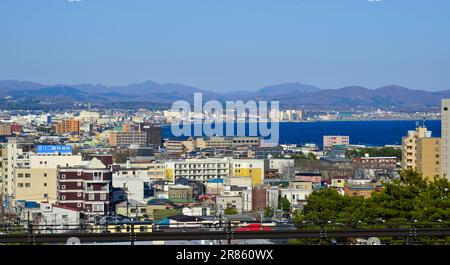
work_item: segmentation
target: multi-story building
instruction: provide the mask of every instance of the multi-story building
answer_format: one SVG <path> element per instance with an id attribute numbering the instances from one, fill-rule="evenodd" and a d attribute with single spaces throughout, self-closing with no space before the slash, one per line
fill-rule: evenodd
<path id="1" fill-rule="evenodd" d="M 200 138 L 196 139 L 196 147 L 200 149 L 214 148 L 219 149 L 229 149 L 234 148 L 240 146 L 253 147 L 251 146 L 258 147 L 261 143 L 261 139 L 258 137 L 239 137 L 241 136 L 234 137 L 212 136 L 214 137 Z"/>
<path id="2" fill-rule="evenodd" d="M 448 179 L 450 179 L 450 99 L 443 99 L 441 103 L 441 126 L 442 134 L 441 132 L 442 144 L 442 153 L 441 157 L 442 161 L 442 175 Z"/>
<path id="3" fill-rule="evenodd" d="M 273 159 L 269 159 L 269 168 L 278 170 L 278 173 L 283 176 L 288 177 L 289 177 L 294 174 L 294 170 L 293 172 L 294 166 L 294 159 L 277 159 L 271 158 Z"/>
<path id="4" fill-rule="evenodd" d="M 408 135 L 402 138 L 402 161 L 401 165 L 403 169 L 410 169 L 414 170 L 417 169 L 417 145 L 418 139 L 422 138 L 431 137 L 431 131 L 428 131 L 426 127 L 418 126 L 416 130 L 412 130 L 408 131 Z"/>
<path id="5" fill-rule="evenodd" d="M 146 133 L 146 145 L 149 146 L 157 147 L 161 147 L 163 146 L 162 135 L 162 127 L 158 127 L 150 124 L 142 123 L 140 124 L 139 125 L 139 131 L 147 132 Z"/>
<path id="6" fill-rule="evenodd" d="M 65 119 L 53 125 L 53 129 L 56 134 L 76 133 L 79 133 L 80 129 L 80 121 L 75 119 Z"/>
<path id="7" fill-rule="evenodd" d="M 30 162 L 28 166 L 20 166 L 14 169 L 14 176 L 12 196 L 12 202 L 20 200 L 42 202 L 40 201 L 56 202 L 57 198 L 57 169 L 59 166 L 66 167 L 79 165 L 82 163 L 80 155 L 49 153 L 39 153 L 30 155 L 29 160 Z"/>
<path id="8" fill-rule="evenodd" d="M 14 198 L 15 174 L 16 169 L 19 168 L 28 167 L 30 163 L 29 152 L 24 151 L 22 147 L 20 142 L 15 138 L 9 138 L 7 142 L 2 150 L 2 194 L 3 198 Z"/>
<path id="9" fill-rule="evenodd" d="M 421 138 L 417 140 L 416 163 L 417 169 L 424 177 L 429 178 L 439 177 L 442 176 L 442 158 L 441 160 L 442 152 L 442 146 L 441 138 L 435 138 L 431 137 L 429 138 Z"/>
<path id="10" fill-rule="evenodd" d="M 84 214 L 88 216 L 100 215 L 104 215 L 110 212 L 109 201 L 110 201 L 111 185 L 111 177 L 112 173 L 110 169 L 99 160 L 97 158 L 93 158 L 84 165 L 71 167 L 62 167 L 58 168 L 57 181 L 57 205 L 79 210 Z"/>
<path id="11" fill-rule="evenodd" d="M 110 146 L 117 147 L 129 147 L 130 145 L 134 145 L 145 146 L 147 142 L 147 139 L 146 132 L 140 131 L 131 131 L 127 132 L 110 132 L 109 135 L 109 142 Z"/>
<path id="12" fill-rule="evenodd" d="M 264 181 L 265 167 L 265 161 L 261 159 L 233 159 L 231 162 L 231 172 L 233 176 L 251 177 L 252 181 L 252 186 L 258 186 L 262 185 Z"/>
<path id="13" fill-rule="evenodd" d="M 357 168 L 372 169 L 393 169 L 396 167 L 397 161 L 397 157 L 374 157 L 366 156 L 364 157 L 357 157 L 352 159 L 353 163 Z"/>
<path id="14" fill-rule="evenodd" d="M 165 140 L 164 143 L 165 150 L 169 155 L 180 156 L 183 154 L 193 151 L 195 149 L 196 141 L 191 138 L 188 138 L 190 139 L 184 141 L 176 140 Z"/>
<path id="15" fill-rule="evenodd" d="M 402 168 L 405 169 L 418 170 L 425 178 L 431 178 L 438 177 L 443 175 L 443 158 L 444 152 L 442 151 L 443 145 L 441 138 L 431 137 L 431 131 L 428 131 L 426 127 L 417 127 L 415 131 L 409 131 L 407 136 L 402 138 Z"/>
<path id="16" fill-rule="evenodd" d="M 7 123 L 0 122 L 0 136 L 10 136 L 12 135 L 11 124 Z"/>
<path id="17" fill-rule="evenodd" d="M 189 203 L 193 201 L 193 189 L 191 186 L 178 184 L 176 185 L 170 185 L 169 188 L 168 194 L 169 198 L 172 202 L 179 203 Z"/>
<path id="18" fill-rule="evenodd" d="M 201 181 L 205 182 L 210 179 L 219 178 L 223 178 L 230 175 L 230 164 L 229 160 L 225 159 L 188 159 L 184 160 L 180 160 L 166 161 L 167 177 L 170 182 L 178 178 L 186 178 L 190 180 Z"/>
<path id="19" fill-rule="evenodd" d="M 326 149 L 332 148 L 333 146 L 337 145 L 341 145 L 345 146 L 350 144 L 349 137 L 350 136 L 323 136 L 323 148 Z"/>
<path id="20" fill-rule="evenodd" d="M 263 187 L 256 187 L 252 188 L 252 210 L 255 211 L 263 210 L 267 205 L 267 189 Z"/>

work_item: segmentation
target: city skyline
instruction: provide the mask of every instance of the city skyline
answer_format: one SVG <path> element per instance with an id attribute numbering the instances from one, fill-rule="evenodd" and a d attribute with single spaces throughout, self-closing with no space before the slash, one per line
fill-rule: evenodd
<path id="1" fill-rule="evenodd" d="M 72 84 L 87 83 L 111 85 L 121 85 L 151 80 L 160 83 L 181 83 L 216 92 L 259 89 L 267 85 L 294 82 L 313 84 L 323 89 L 333 89 L 351 85 L 360 85 L 371 89 L 391 84 L 417 89 L 436 91 L 450 89 L 450 78 L 444 72 L 450 65 L 450 38 L 443 33 L 449 31 L 450 19 L 446 13 L 450 6 L 449 1 L 433 1 L 432 5 L 425 1 L 375 1 L 357 0 L 347 1 L 345 5 L 336 1 L 284 1 L 275 5 L 272 1 L 226 1 L 135 1 L 131 4 L 125 1 L 43 1 L 1 1 L 0 6 L 0 30 L 7 36 L 0 44 L 0 79 L 28 80 L 48 84 L 68 83 Z"/>

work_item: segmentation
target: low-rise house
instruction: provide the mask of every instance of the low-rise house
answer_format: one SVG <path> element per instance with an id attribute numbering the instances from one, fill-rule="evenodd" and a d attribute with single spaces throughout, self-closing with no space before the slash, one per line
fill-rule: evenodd
<path id="1" fill-rule="evenodd" d="M 342 176 L 334 176 L 336 177 L 332 177 L 331 182 L 331 187 L 340 188 L 344 188 L 346 181 L 349 178 Z"/>
<path id="2" fill-rule="evenodd" d="M 178 184 L 176 185 L 169 185 L 168 195 L 170 200 L 175 203 L 192 203 L 193 201 L 193 194 L 192 187 L 186 185 L 182 185 Z"/>
<path id="3" fill-rule="evenodd" d="M 119 214 L 124 216 L 131 217 L 138 219 L 147 218 L 149 217 L 147 211 L 147 204 L 131 199 L 132 200 L 125 201 L 120 203 L 116 205 L 116 214 Z"/>

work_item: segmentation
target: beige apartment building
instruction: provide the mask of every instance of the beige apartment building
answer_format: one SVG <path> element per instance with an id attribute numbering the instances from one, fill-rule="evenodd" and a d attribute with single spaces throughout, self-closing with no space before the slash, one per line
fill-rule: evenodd
<path id="1" fill-rule="evenodd" d="M 140 131 L 129 131 L 127 132 L 110 132 L 109 135 L 109 145 L 115 147 L 128 147 L 132 145 L 146 146 L 147 139 L 146 132 Z"/>
<path id="2" fill-rule="evenodd" d="M 57 182 L 57 172 L 56 168 L 19 168 L 15 170 L 14 186 L 13 187 L 14 200 L 21 200 L 43 202 L 43 201 L 50 202 L 56 202 L 57 198 L 56 190 Z"/>
<path id="3" fill-rule="evenodd" d="M 442 152 L 441 156 L 442 162 L 442 175 L 448 179 L 450 179 L 450 99 L 443 99 L 441 103 L 441 128 L 442 148 Z"/>
<path id="4" fill-rule="evenodd" d="M 418 139 L 429 137 L 431 137 L 431 133 L 426 127 L 422 127 L 418 126 L 415 130 L 409 130 L 407 136 L 402 138 L 402 161 L 401 165 L 403 169 L 410 169 L 417 170 L 417 147 Z"/>
<path id="5" fill-rule="evenodd" d="M 57 167 L 65 167 L 78 165 L 82 164 L 82 159 L 81 155 L 63 154 L 30 154 L 26 163 L 15 163 L 12 169 L 11 185 L 7 185 L 5 188 L 4 193 L 10 196 L 13 206 L 17 200 L 21 200 L 43 202 L 41 201 L 55 202 L 57 198 Z"/>
<path id="6" fill-rule="evenodd" d="M 57 134 L 74 133 L 79 133 L 80 129 L 80 121 L 75 119 L 65 119 L 53 125 L 54 132 Z"/>
<path id="7" fill-rule="evenodd" d="M 417 170 L 422 173 L 424 177 L 429 178 L 439 177 L 442 176 L 441 143 L 441 138 L 420 138 L 417 142 Z"/>

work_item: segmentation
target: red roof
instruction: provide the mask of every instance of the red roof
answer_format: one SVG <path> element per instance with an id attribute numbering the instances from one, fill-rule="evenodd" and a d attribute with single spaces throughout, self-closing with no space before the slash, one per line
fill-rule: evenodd
<path id="1" fill-rule="evenodd" d="M 257 223 L 253 223 L 243 227 L 239 228 L 235 231 L 238 232 L 255 231 L 272 231 L 272 228 L 270 228 L 261 224 Z"/>

